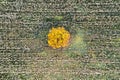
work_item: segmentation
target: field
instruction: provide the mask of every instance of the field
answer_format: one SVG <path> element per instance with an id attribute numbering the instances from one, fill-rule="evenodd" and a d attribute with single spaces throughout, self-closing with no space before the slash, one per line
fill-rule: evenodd
<path id="1" fill-rule="evenodd" d="M 120 0 L 0 0 L 0 80 L 120 80 Z M 58 27 L 63 26 L 70 34 L 70 41 L 68 46 L 63 48 L 54 49 L 48 45 L 48 40 L 47 36 L 52 27 Z"/>

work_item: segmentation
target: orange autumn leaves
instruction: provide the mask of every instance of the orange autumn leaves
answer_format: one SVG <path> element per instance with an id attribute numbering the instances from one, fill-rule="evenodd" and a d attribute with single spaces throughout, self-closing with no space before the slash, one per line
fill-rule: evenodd
<path id="1" fill-rule="evenodd" d="M 68 46 L 69 41 L 70 37 L 70 33 L 66 30 L 65 29 L 64 27 L 59 27 L 55 28 L 52 28 L 48 34 L 48 45 L 54 49 L 59 48 L 65 47 Z"/>

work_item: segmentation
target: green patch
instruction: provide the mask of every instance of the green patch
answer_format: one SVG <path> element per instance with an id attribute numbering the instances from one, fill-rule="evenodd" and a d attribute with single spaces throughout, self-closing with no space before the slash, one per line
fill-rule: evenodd
<path id="1" fill-rule="evenodd" d="M 62 20 L 63 18 L 63 16 L 55 16 L 54 19 L 57 20 Z"/>
<path id="2" fill-rule="evenodd" d="M 85 42 L 84 41 L 84 35 L 83 31 L 79 30 L 77 32 L 72 39 L 72 40 L 68 49 L 68 53 L 66 54 L 71 55 L 69 56 L 74 58 L 76 58 L 74 57 L 85 55 L 87 50 L 87 47 Z"/>

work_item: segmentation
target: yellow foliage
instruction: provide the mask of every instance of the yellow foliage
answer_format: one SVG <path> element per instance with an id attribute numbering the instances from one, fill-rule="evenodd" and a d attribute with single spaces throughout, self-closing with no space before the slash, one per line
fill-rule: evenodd
<path id="1" fill-rule="evenodd" d="M 49 46 L 50 46 L 55 49 L 58 48 L 69 46 L 68 45 L 70 37 L 70 33 L 66 30 L 65 29 L 64 27 L 59 27 L 57 28 L 52 28 L 48 34 L 48 42 Z"/>

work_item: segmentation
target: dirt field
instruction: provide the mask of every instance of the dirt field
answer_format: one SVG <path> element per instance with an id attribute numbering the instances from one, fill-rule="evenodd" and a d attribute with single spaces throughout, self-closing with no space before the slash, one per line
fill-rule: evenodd
<path id="1" fill-rule="evenodd" d="M 0 80 L 120 80 L 120 0 L 0 0 Z M 71 37 L 68 47 L 58 49 L 54 49 L 48 45 L 47 40 L 47 36 L 49 32 L 52 27 L 58 27 L 63 26 L 70 33 Z"/>

